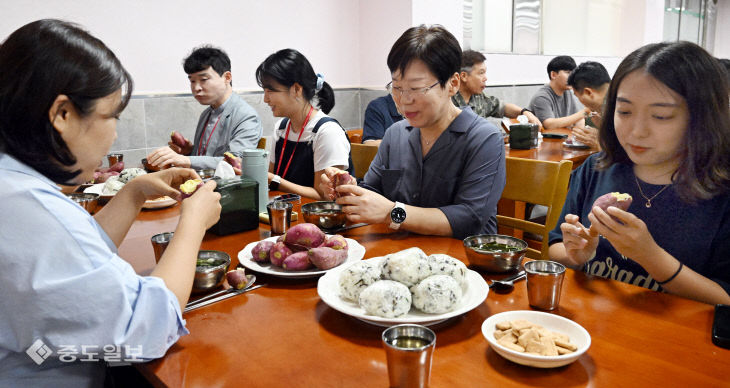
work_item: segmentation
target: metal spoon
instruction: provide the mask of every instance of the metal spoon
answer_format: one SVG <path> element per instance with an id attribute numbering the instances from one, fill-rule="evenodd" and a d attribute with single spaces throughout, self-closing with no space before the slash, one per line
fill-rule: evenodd
<path id="1" fill-rule="evenodd" d="M 514 282 L 518 281 L 526 277 L 526 272 L 523 270 L 510 277 L 500 280 L 492 280 L 492 282 L 489 286 L 489 288 L 494 288 L 494 290 L 500 292 L 504 292 L 511 291 L 514 287 Z"/>

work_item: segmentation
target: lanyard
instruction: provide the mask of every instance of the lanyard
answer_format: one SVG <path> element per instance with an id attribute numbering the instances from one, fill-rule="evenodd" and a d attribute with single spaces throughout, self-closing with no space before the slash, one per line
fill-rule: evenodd
<path id="1" fill-rule="evenodd" d="M 305 127 L 307 124 L 313 111 L 313 107 L 310 106 L 310 109 L 302 125 L 297 141 L 283 173 L 279 176 L 285 177 L 297 148 Z M 291 129 L 291 120 L 289 120 L 285 136 L 285 142 L 282 147 L 282 150 L 280 154 L 279 162 L 277 166 L 276 175 L 280 175 L 279 174 L 280 169 L 287 143 L 290 129 Z"/>
<path id="2" fill-rule="evenodd" d="M 212 114 L 212 110 L 207 119 L 200 137 L 198 155 L 200 156 L 205 154 L 207 150 L 210 140 L 222 116 L 222 111 L 221 113 L 218 117 L 205 144 L 205 148 L 202 147 L 202 145 L 203 137 L 211 116 Z"/>

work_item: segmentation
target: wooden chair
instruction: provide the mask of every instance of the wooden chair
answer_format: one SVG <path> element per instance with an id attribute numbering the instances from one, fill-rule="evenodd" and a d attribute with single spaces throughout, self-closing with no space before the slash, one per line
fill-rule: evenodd
<path id="1" fill-rule="evenodd" d="M 548 259 L 548 234 L 556 225 L 566 198 L 572 165 L 572 161 L 565 160 L 558 162 L 544 161 L 511 157 L 506 157 L 506 184 L 501 198 L 511 200 L 543 205 L 548 208 L 544 225 L 528 220 L 497 214 L 497 225 L 519 230 L 542 237 L 541 250 L 532 247 L 528 247 L 526 256 L 533 259 Z"/>
<path id="2" fill-rule="evenodd" d="M 257 149 L 266 149 L 266 146 L 267 142 L 266 137 L 261 137 L 257 145 Z"/>
<path id="3" fill-rule="evenodd" d="M 362 143 L 363 131 L 362 127 L 357 129 L 351 129 L 346 131 L 348 136 L 351 143 L 355 143 L 359 144 Z"/>
<path id="4" fill-rule="evenodd" d="M 362 179 L 368 170 L 371 163 L 377 153 L 378 149 L 377 145 L 362 144 L 356 143 L 351 143 L 351 153 L 353 164 L 355 177 Z"/>

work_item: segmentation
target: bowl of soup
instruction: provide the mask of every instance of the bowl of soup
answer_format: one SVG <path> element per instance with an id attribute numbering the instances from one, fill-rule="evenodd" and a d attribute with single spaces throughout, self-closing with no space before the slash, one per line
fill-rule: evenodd
<path id="1" fill-rule="evenodd" d="M 196 270 L 192 289 L 193 293 L 197 293 L 206 292 L 216 288 L 221 285 L 230 265 L 231 258 L 226 252 L 211 250 L 199 250 L 196 265 Z"/>
<path id="2" fill-rule="evenodd" d="M 322 229 L 326 230 L 331 229 L 337 229 L 345 226 L 347 219 L 340 205 L 331 201 L 319 201 L 302 205 L 301 207 L 303 215 L 305 221 L 316 225 Z"/>
<path id="3" fill-rule="evenodd" d="M 466 237 L 463 241 L 464 248 L 470 265 L 484 269 L 490 272 L 500 273 L 514 271 L 520 266 L 527 249 L 528 245 L 525 241 L 511 236 L 495 234 L 484 234 Z"/>

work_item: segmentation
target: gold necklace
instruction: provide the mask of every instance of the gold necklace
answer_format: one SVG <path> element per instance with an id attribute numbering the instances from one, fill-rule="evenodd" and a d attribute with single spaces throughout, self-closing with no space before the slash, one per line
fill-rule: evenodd
<path id="1" fill-rule="evenodd" d="M 642 197 L 646 200 L 645 207 L 647 208 L 651 208 L 651 201 L 654 199 L 665 190 L 672 185 L 670 184 L 666 185 L 660 190 L 655 194 L 649 198 L 644 194 L 640 184 L 635 174 L 635 181 Z"/>

